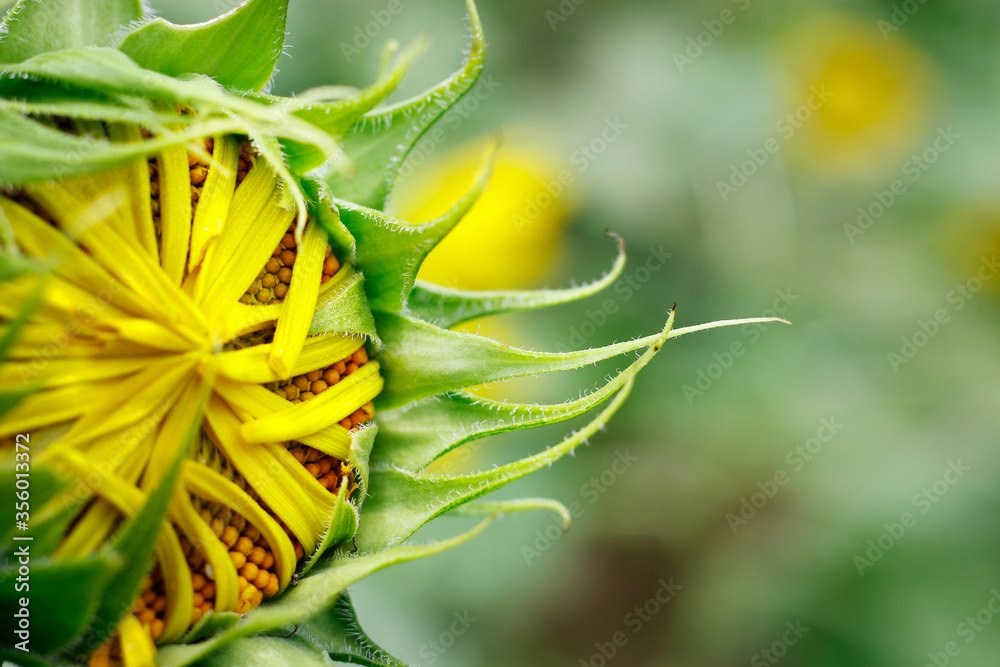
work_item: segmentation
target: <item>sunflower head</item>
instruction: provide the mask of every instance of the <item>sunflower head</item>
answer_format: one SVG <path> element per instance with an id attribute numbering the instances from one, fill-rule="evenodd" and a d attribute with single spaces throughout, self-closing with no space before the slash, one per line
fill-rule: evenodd
<path id="1" fill-rule="evenodd" d="M 555 501 L 472 502 L 560 458 L 597 431 L 624 400 L 635 376 L 669 338 L 721 323 L 672 330 L 673 309 L 662 332 L 602 348 L 560 353 L 527 351 L 450 329 L 473 318 L 552 306 L 592 295 L 615 281 L 625 263 L 623 242 L 611 271 L 593 283 L 565 290 L 467 292 L 416 279 L 423 261 L 476 203 L 489 177 L 493 146 L 469 190 L 435 219 L 414 225 L 383 212 L 402 162 L 426 130 L 474 84 L 483 66 L 484 40 L 474 5 L 468 5 L 473 42 L 467 61 L 455 75 L 411 102 L 383 106 L 422 44 L 386 51 L 377 81 L 365 90 L 325 86 L 288 99 L 264 93 L 281 53 L 287 0 L 250 0 L 210 23 L 181 27 L 146 14 L 137 0 L 21 0 L 0 25 L 0 323 L 0 495 L 23 498 L 4 526 L 0 603 L 13 617 L 27 608 L 30 630 L 1 639 L 0 657 L 27 665 L 89 661 L 90 665 L 323 664 L 330 659 L 392 665 L 359 629 L 345 588 L 378 568 L 443 551 L 478 532 L 420 547 L 403 543 L 420 526 L 448 512 L 486 515 L 541 508 L 569 514 Z M 451 450 L 486 436 L 575 418 L 607 402 L 596 418 L 557 445 L 533 456 L 480 473 L 436 475 L 425 468 Z M 501 403 L 469 394 L 464 387 L 537 373 L 572 369 L 631 351 L 639 356 L 594 393 L 556 405 Z M 30 607 L 14 592 L 24 549 L 30 551 Z"/>

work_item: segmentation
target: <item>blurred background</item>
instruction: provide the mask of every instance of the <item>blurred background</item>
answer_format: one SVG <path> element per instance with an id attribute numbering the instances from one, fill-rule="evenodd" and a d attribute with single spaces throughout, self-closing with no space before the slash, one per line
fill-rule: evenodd
<path id="1" fill-rule="evenodd" d="M 444 135 L 424 142 L 412 156 L 393 210 L 413 220 L 430 217 L 463 191 L 489 134 L 503 129 L 505 144 L 493 187 L 451 240 L 436 252 L 424 277 L 463 288 L 561 286 L 597 278 L 610 267 L 615 252 L 607 228 L 627 239 L 630 261 L 619 283 L 603 297 L 539 314 L 477 322 L 480 332 L 540 349 L 577 349 L 658 331 L 675 301 L 680 327 L 716 319 L 780 314 L 795 324 L 723 329 L 671 341 L 638 379 L 632 398 L 588 449 L 502 491 L 502 497 L 552 496 L 577 511 L 568 533 L 544 512 L 507 517 L 474 541 L 441 556 L 379 573 L 351 590 L 371 637 L 405 660 L 422 665 L 812 666 L 993 665 L 1000 650 L 1000 557 L 999 430 L 1000 182 L 1000 15 L 988 0 L 770 0 L 665 1 L 661 0 L 480 0 L 490 55 L 482 83 L 443 121 Z M 434 43 L 397 98 L 413 95 L 457 69 L 469 37 L 460 0 L 292 0 L 289 47 L 274 89 L 283 94 L 330 82 L 363 85 L 372 79 L 383 43 L 429 34 Z M 574 424 L 488 440 L 436 464 L 451 469 L 473 469 L 525 455 L 557 442 Z M 568 400 L 629 360 L 599 368 L 487 388 L 490 394 L 520 400 Z M 230 7 L 224 1 L 172 0 L 159 6 L 174 22 L 204 20 Z M 418 538 L 455 534 L 470 524 L 459 518 L 441 520 Z"/>

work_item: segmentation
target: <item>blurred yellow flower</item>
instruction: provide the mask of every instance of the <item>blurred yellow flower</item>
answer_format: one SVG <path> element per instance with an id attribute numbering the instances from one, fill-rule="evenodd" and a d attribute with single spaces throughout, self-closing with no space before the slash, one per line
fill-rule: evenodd
<path id="1" fill-rule="evenodd" d="M 822 104 L 810 108 L 808 116 L 786 119 L 798 136 L 791 149 L 793 158 L 813 168 L 828 172 L 853 173 L 893 169 L 923 133 L 930 110 L 932 69 L 928 55 L 907 40 L 902 32 L 894 32 L 884 39 L 873 23 L 865 25 L 844 16 L 825 14 L 799 25 L 780 53 L 781 59 L 788 76 L 785 107 L 791 109 L 801 105 L 816 89 L 824 92 Z"/>
<path id="2" fill-rule="evenodd" d="M 457 289 L 495 289 L 534 286 L 549 272 L 561 254 L 561 234 L 572 205 L 572 198 L 558 181 L 559 168 L 552 158 L 537 148 L 515 143 L 500 148 L 489 187 L 452 233 L 432 251 L 420 271 L 418 278 Z M 469 142 L 436 159 L 404 183 L 393 203 L 395 212 L 400 218 L 413 222 L 424 222 L 443 214 L 471 187 L 482 158 L 481 142 Z"/>
<path id="3" fill-rule="evenodd" d="M 1000 201 L 993 199 L 967 201 L 946 214 L 940 227 L 941 236 L 936 245 L 955 269 L 971 284 L 964 296 L 968 298 L 981 290 L 994 296 L 1000 292 L 1000 281 L 997 277 L 1000 252 Z"/>

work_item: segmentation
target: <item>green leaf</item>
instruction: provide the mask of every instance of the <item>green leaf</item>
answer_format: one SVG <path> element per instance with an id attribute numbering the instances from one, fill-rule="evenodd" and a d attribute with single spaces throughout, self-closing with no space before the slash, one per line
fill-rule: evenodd
<path id="1" fill-rule="evenodd" d="M 363 521 L 356 537 L 357 546 L 363 553 L 376 552 L 401 542 L 430 520 L 553 463 L 574 450 L 602 428 L 623 403 L 631 388 L 633 380 L 629 380 L 610 403 L 585 427 L 564 439 L 561 443 L 535 455 L 506 465 L 471 474 L 451 476 L 406 471 L 393 467 L 373 467 L 370 496 L 366 505 Z"/>
<path id="2" fill-rule="evenodd" d="M 372 309 L 390 312 L 401 312 L 405 310 L 408 297 L 413 288 L 420 266 L 426 257 L 457 224 L 472 207 L 487 186 L 497 145 L 494 141 L 488 146 L 483 168 L 469 191 L 446 213 L 434 220 L 423 224 L 413 224 L 400 221 L 380 211 L 338 199 L 334 200 L 342 222 L 356 240 L 357 248 L 354 262 L 366 277 L 367 293 Z"/>
<path id="3" fill-rule="evenodd" d="M 395 658 L 375 643 L 365 632 L 361 626 L 347 591 L 344 591 L 330 611 L 312 618 L 305 626 L 300 627 L 298 633 L 324 649 L 335 662 L 361 665 L 365 667 L 407 667 L 406 663 Z"/>
<path id="4" fill-rule="evenodd" d="M 310 574 L 294 586 L 288 588 L 280 598 L 253 610 L 244 617 L 243 622 L 228 631 L 200 643 L 191 645 L 173 645 L 161 647 L 157 660 L 158 667 L 180 667 L 193 664 L 234 641 L 243 637 L 270 632 L 277 628 L 307 623 L 311 619 L 330 610 L 347 586 L 385 567 L 434 555 L 461 544 L 481 533 L 493 519 L 489 517 L 469 532 L 450 539 L 423 545 L 406 545 L 374 554 L 360 556 L 340 555 L 335 558 L 319 562 Z"/>
<path id="5" fill-rule="evenodd" d="M 32 558 L 30 565 L 30 593 L 15 590 L 18 564 L 0 570 L 0 615 L 9 620 L 20 607 L 18 599 L 25 596 L 30 598 L 29 612 L 31 616 L 30 648 L 33 653 L 43 655 L 57 651 L 79 636 L 90 620 L 103 594 L 119 569 L 122 560 L 117 555 L 105 553 L 83 559 L 56 561 Z M 10 634 L 3 638 L 3 644 L 11 644 L 14 640 Z M 17 553 L 16 548 L 11 560 L 16 563 Z M 18 546 L 31 544 L 22 541 Z"/>
<path id="6" fill-rule="evenodd" d="M 199 667 L 231 667 L 235 665 L 266 665 L 270 667 L 331 667 L 323 650 L 299 636 L 287 637 L 283 636 L 265 636 L 245 638 L 232 642 L 198 662 Z"/>
<path id="7" fill-rule="evenodd" d="M 435 122 L 467 93 L 479 78 L 485 63 L 485 39 L 474 0 L 467 0 L 472 39 L 469 55 L 463 67 L 448 79 L 436 87 L 415 98 L 380 112 L 374 112 L 363 116 L 343 141 L 344 152 L 357 164 L 361 166 L 356 174 L 348 176 L 334 172 L 325 177 L 337 197 L 379 210 L 384 209 L 399 170 L 405 159 L 418 141 Z"/>
<path id="8" fill-rule="evenodd" d="M 114 41 L 115 35 L 127 25 L 142 18 L 144 14 L 140 0 L 20 0 L 0 24 L 0 62 L 9 63 L 20 62 L 39 54 L 65 49 L 92 46 L 108 46 Z"/>
<path id="9" fill-rule="evenodd" d="M 409 406 L 379 413 L 378 419 L 380 428 L 377 447 L 374 453 L 373 465 L 388 465 L 418 471 L 435 459 L 465 443 L 499 433 L 531 428 L 564 421 L 581 415 L 608 399 L 639 372 L 654 356 L 670 335 L 674 314 L 672 309 L 665 328 L 638 359 L 599 389 L 572 401 L 555 405 L 515 404 L 487 399 L 465 392 L 458 392 L 426 399 Z"/>
<path id="10" fill-rule="evenodd" d="M 613 284 L 621 274 L 626 264 L 625 244 L 619 235 L 608 232 L 619 244 L 619 253 L 610 271 L 600 279 L 582 286 L 559 290 L 509 291 L 468 291 L 452 289 L 418 280 L 406 303 L 411 314 L 444 328 L 450 328 L 474 318 L 507 313 L 539 309 L 577 301 L 597 294 Z"/>
<path id="11" fill-rule="evenodd" d="M 177 77 L 188 74 L 205 74 L 231 89 L 255 91 L 265 88 L 275 71 L 284 43 L 288 0 L 249 0 L 233 10 L 211 21 L 193 25 L 175 25 L 161 18 L 155 19 L 129 34 L 118 48 L 144 68 Z"/>

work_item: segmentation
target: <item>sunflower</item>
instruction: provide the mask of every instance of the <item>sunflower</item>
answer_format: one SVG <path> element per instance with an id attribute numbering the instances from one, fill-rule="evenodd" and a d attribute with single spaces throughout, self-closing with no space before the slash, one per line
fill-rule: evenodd
<path id="1" fill-rule="evenodd" d="M 146 14 L 138 0 L 21 0 L 0 25 L 0 272 L 5 297 L 0 301 L 0 492 L 11 515 L 3 526 L 0 604 L 17 627 L 0 642 L 0 658 L 22 665 L 321 665 L 333 660 L 370 665 L 400 665 L 371 642 L 359 627 L 345 588 L 379 568 L 441 552 L 477 534 L 499 513 L 548 508 L 569 519 L 559 502 L 539 499 L 486 503 L 476 499 L 561 458 L 600 429 L 626 398 L 634 377 L 669 338 L 733 321 L 673 330 L 673 309 L 660 333 L 600 348 L 560 354 L 524 350 L 449 329 L 475 317 L 547 307 L 587 297 L 614 283 L 625 263 L 623 243 L 611 271 L 591 284 L 564 290 L 465 292 L 416 280 L 423 260 L 471 208 L 488 183 L 492 146 L 472 187 L 444 214 L 424 224 L 409 224 L 384 213 L 399 168 L 421 135 L 474 84 L 483 67 L 484 37 L 474 5 L 468 2 L 473 47 L 458 73 L 414 100 L 383 105 L 423 46 L 387 47 L 376 83 L 364 90 L 327 86 L 288 99 L 264 93 L 282 51 L 287 0 L 250 0 L 211 22 L 183 27 Z M 428 473 L 424 467 L 458 446 L 490 435 L 571 419 L 606 403 L 596 417 L 556 446 L 508 465 L 459 476 Z M 564 404 L 545 405 L 498 402 L 471 395 L 462 388 L 525 375 L 572 369 L 632 351 L 638 357 L 600 389 Z M 423 524 L 451 511 L 487 517 L 476 529 L 452 539 L 420 546 L 404 542 Z"/>

